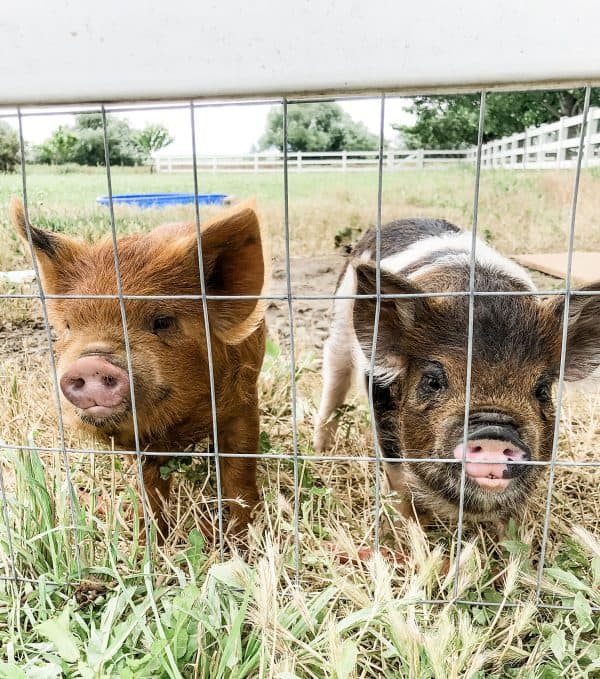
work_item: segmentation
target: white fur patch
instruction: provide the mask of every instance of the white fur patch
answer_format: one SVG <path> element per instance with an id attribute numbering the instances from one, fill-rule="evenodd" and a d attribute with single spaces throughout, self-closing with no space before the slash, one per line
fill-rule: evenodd
<path id="1" fill-rule="evenodd" d="M 417 241 L 404 250 L 381 260 L 381 268 L 393 273 L 400 274 L 416 262 L 427 257 L 433 252 L 445 252 L 435 263 L 429 264 L 411 273 L 409 279 L 420 277 L 429 271 L 435 270 L 440 267 L 456 264 L 469 264 L 471 259 L 472 232 L 462 232 L 430 237 Z M 500 272 L 522 282 L 533 292 L 536 288 L 529 275 L 522 267 L 497 252 L 480 239 L 476 239 L 475 253 L 477 264 Z"/>
<path id="2" fill-rule="evenodd" d="M 442 267 L 460 264 L 470 264 L 471 256 L 472 232 L 459 232 L 424 238 L 414 243 L 406 249 L 387 257 L 381 259 L 381 268 L 395 274 L 401 274 L 415 263 L 435 252 L 444 253 L 433 263 L 427 264 L 410 273 L 408 279 L 420 278 Z M 363 374 L 370 371 L 371 362 L 359 344 L 353 326 L 354 299 L 335 299 L 333 306 L 333 317 L 330 336 L 334 336 L 337 347 L 346 347 L 346 351 L 352 356 L 353 370 Z M 482 241 L 477 238 L 475 250 L 477 264 L 496 271 L 519 281 L 534 292 L 536 287 L 525 269 L 497 252 Z M 348 266 L 336 292 L 336 297 L 351 296 L 356 294 L 356 275 L 353 266 Z M 384 383 L 389 383 L 397 377 L 401 369 L 376 365 L 376 377 Z M 361 262 L 373 262 L 374 254 L 371 250 L 367 250 L 358 257 Z"/>

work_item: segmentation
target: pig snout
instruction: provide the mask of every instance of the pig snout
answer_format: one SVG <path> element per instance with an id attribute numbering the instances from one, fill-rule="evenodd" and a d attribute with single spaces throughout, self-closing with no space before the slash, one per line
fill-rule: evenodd
<path id="1" fill-rule="evenodd" d="M 506 464 L 528 460 L 531 456 L 527 448 L 519 439 L 512 427 L 496 426 L 492 425 L 473 431 L 469 436 L 465 458 L 465 469 L 467 476 L 481 487 L 493 491 L 501 491 L 507 488 L 512 478 L 516 478 L 526 467 L 518 464 Z M 462 460 L 464 447 L 461 441 L 454 449 L 453 454 L 455 459 Z"/>
<path id="2" fill-rule="evenodd" d="M 122 403 L 129 392 L 129 380 L 127 372 L 103 358 L 98 356 L 87 356 L 78 359 L 67 369 L 60 379 L 60 387 L 65 397 L 74 405 L 94 417 L 105 417 L 111 415 Z"/>

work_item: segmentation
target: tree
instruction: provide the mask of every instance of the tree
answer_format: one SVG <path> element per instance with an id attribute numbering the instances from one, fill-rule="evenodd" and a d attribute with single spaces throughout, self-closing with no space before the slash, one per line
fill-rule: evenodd
<path id="1" fill-rule="evenodd" d="M 75 147 L 78 141 L 77 137 L 70 129 L 63 126 L 59 126 L 45 143 L 41 144 L 35 148 L 34 156 L 36 162 L 48 164 L 63 164 L 72 161 Z"/>
<path id="2" fill-rule="evenodd" d="M 144 128 L 135 135 L 135 140 L 138 146 L 148 158 L 153 153 L 173 143 L 174 139 L 170 134 L 168 130 L 165 126 L 158 124 L 147 124 Z"/>
<path id="3" fill-rule="evenodd" d="M 478 133 L 480 97 L 477 93 L 464 95 L 440 95 L 416 97 L 406 110 L 416 116 L 416 122 L 412 125 L 393 125 L 409 148 L 464 148 L 476 145 Z M 483 138 L 484 142 L 523 131 L 527 127 L 540 125 L 558 120 L 562 116 L 574 116 L 582 111 L 584 94 L 583 90 L 561 90 L 555 91 L 503 92 L 489 94 L 486 98 L 485 125 Z M 600 105 L 600 91 L 596 89 L 592 93 L 593 104 Z"/>
<path id="4" fill-rule="evenodd" d="M 378 136 L 370 132 L 363 123 L 355 121 L 337 103 L 325 103 L 295 104 L 288 107 L 288 151 L 353 151 L 374 150 L 378 149 Z M 259 140 L 259 146 L 261 150 L 274 147 L 283 151 L 283 113 L 280 107 L 273 107 L 268 115 L 265 132 Z"/>
<path id="5" fill-rule="evenodd" d="M 49 139 L 35 149 L 37 162 L 55 164 L 72 163 L 95 166 L 105 164 L 105 152 L 103 120 L 101 113 L 77 114 L 74 126 L 62 126 L 53 132 Z M 109 116 L 106 123 L 110 164 L 130 166 L 141 164 L 147 156 L 136 140 L 136 132 L 125 119 Z"/>
<path id="6" fill-rule="evenodd" d="M 0 172 L 13 172 L 19 163 L 19 140 L 16 132 L 6 121 L 0 121 Z"/>

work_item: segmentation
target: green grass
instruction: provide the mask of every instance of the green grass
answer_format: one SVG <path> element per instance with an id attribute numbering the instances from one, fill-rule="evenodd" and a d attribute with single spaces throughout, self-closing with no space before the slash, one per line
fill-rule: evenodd
<path id="1" fill-rule="evenodd" d="M 600 616 L 590 608 L 600 606 L 600 470 L 557 468 L 541 602 L 575 609 L 537 608 L 535 590 L 544 497 L 543 483 L 520 527 L 514 527 L 502 545 L 482 528 L 467 529 L 456 583 L 456 527 L 439 525 L 426 534 L 411 524 L 383 532 L 384 556 L 364 552 L 374 541 L 374 469 L 365 463 L 307 463 L 300 465 L 300 581 L 296 587 L 293 511 L 293 461 L 264 461 L 259 467 L 264 506 L 245 544 L 229 539 L 222 565 L 214 539 L 199 530 L 207 519 L 214 524 L 214 471 L 204 460 L 171 465 L 177 481 L 171 504 L 173 534 L 162 548 L 150 539 L 150 554 L 140 537 L 135 486 L 136 468 L 116 455 L 102 455 L 98 444 L 68 432 L 68 445 L 99 448 L 94 456 L 71 455 L 69 462 L 76 494 L 70 496 L 62 456 L 40 452 L 2 451 L 0 463 L 6 501 L 0 506 L 0 678 L 80 677 L 327 678 L 374 677 L 540 679 L 600 676 Z M 570 173 L 483 172 L 479 221 L 484 236 L 504 252 L 563 248 L 567 232 L 572 178 Z M 290 174 L 290 217 L 293 256 L 333 255 L 335 234 L 349 228 L 355 233 L 375 221 L 376 174 Z M 46 357 L 6 351 L 0 369 L 0 436 L 12 445 L 56 446 L 57 436 Z M 93 238 L 109 229 L 108 211 L 93 204 L 96 196 L 107 192 L 103 169 L 63 173 L 35 166 L 27 173 L 32 222 L 41 226 Z M 468 167 L 443 171 L 398 173 L 384 177 L 383 219 L 425 213 L 467 225 L 471 220 L 473 173 Z M 261 379 L 262 441 L 264 453 L 290 451 L 290 381 L 284 337 L 272 337 Z M 200 190 L 257 196 L 275 258 L 283 253 L 282 183 L 280 175 L 231 175 L 201 175 Z M 566 401 L 559 452 L 562 459 L 598 459 L 598 395 Z M 311 454 L 311 419 L 320 385 L 314 341 L 306 331 L 297 341 L 300 453 Z M 600 176 L 584 172 L 578 223 L 578 245 L 600 248 Z M 7 222 L 6 207 L 10 195 L 21 193 L 20 177 L 2 174 L 0 184 L 0 269 L 30 267 Z M 366 404 L 356 399 L 341 413 L 339 452 L 361 455 L 372 452 Z M 113 175 L 114 192 L 192 190 L 191 176 L 158 175 L 115 168 Z M 149 228 L 163 220 L 192 218 L 193 210 L 141 211 L 117 209 L 119 231 Z M 0 301 L 0 328 L 12 324 L 18 331 L 36 306 Z M 456 587 L 459 600 L 488 602 L 494 606 L 418 603 L 423 599 L 452 601 Z M 384 497 L 383 514 L 392 515 L 391 498 Z M 13 560 L 17 575 L 32 582 L 12 583 Z"/>

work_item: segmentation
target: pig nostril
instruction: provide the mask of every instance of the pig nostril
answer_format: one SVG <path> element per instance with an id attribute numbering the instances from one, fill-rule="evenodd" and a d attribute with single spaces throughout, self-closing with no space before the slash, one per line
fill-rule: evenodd
<path id="1" fill-rule="evenodd" d="M 116 384 L 116 380 L 114 377 L 110 376 L 104 376 L 103 380 L 106 386 L 111 387 L 115 386 Z"/>
<path id="2" fill-rule="evenodd" d="M 512 449 L 508 448 L 506 448 L 503 452 L 504 455 L 506 456 L 510 456 L 514 454 L 514 452 Z"/>
<path id="3" fill-rule="evenodd" d="M 478 453 L 482 452 L 482 447 L 478 445 L 478 446 L 473 447 L 472 450 L 473 453 Z"/>
<path id="4" fill-rule="evenodd" d="M 71 382 L 73 388 L 77 390 L 82 389 L 85 385 L 85 380 L 82 378 L 78 378 L 74 380 Z"/>

